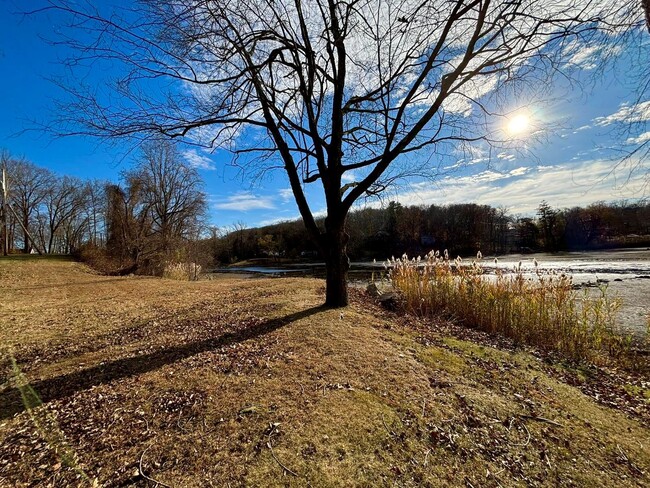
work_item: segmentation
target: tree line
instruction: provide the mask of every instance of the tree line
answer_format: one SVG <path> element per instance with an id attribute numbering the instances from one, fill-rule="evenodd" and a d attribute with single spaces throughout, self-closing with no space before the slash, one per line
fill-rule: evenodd
<path id="1" fill-rule="evenodd" d="M 0 245 L 3 254 L 19 251 L 25 253 L 34 252 L 52 254 L 67 254 L 75 252 L 83 243 L 103 244 L 105 239 L 105 227 L 103 194 L 105 183 L 97 180 L 87 181 L 68 176 L 60 176 L 47 169 L 35 165 L 26 159 L 13 157 L 7 151 L 3 151 L 0 164 L 4 170 L 6 190 L 1 211 L 3 225 L 0 229 L 1 236 Z"/>
<path id="2" fill-rule="evenodd" d="M 3 225 L 0 229 L 3 254 L 15 252 L 57 254 L 78 254 L 104 271 L 117 273 L 138 272 L 160 275 L 166 262 L 197 260 L 197 243 L 204 225 L 206 202 L 202 181 L 197 171 L 182 160 L 175 146 L 167 141 L 154 141 L 143 144 L 138 158 L 133 167 L 122 172 L 118 183 L 98 180 L 85 181 L 74 177 L 58 175 L 47 169 L 35 165 L 26 159 L 13 157 L 6 151 L 2 153 L 2 163 L 6 176 L 6 200 L 2 206 Z"/>
<path id="3" fill-rule="evenodd" d="M 0 249 L 4 252 L 77 254 L 105 272 L 162 274 L 166 263 L 226 264 L 257 257 L 323 259 L 322 253 L 300 220 L 251 229 L 241 222 L 227 229 L 210 228 L 205 224 L 206 200 L 198 171 L 183 161 L 174 145 L 167 141 L 153 141 L 143 145 L 139 156 L 133 167 L 122 172 L 118 183 L 57 175 L 22 158 L 13 157 L 5 150 L 1 161 L 7 176 L 7 205 L 1 205 L 7 225 L 0 226 Z M 581 250 L 650 245 L 650 202 L 595 203 L 588 206 L 558 209 L 545 202 L 540 204 L 535 215 L 523 216 L 510 214 L 505 208 L 473 203 L 408 207 L 393 201 L 381 208 L 368 207 L 352 211 L 347 218 L 348 254 L 353 260 L 382 259 L 403 254 L 418 255 L 433 249 L 448 249 L 452 254 L 471 255 L 480 250 L 485 254 L 504 254 L 514 252 Z"/>
<path id="4" fill-rule="evenodd" d="M 650 203 L 621 201 L 612 203 L 598 202 L 585 207 L 558 209 L 543 201 L 534 216 L 511 215 L 506 209 L 472 203 L 422 206 L 405 206 L 394 201 L 382 208 L 365 208 L 351 212 L 348 217 L 347 230 L 349 235 L 348 254 L 352 260 L 382 259 L 407 253 L 412 256 L 424 254 L 433 249 L 447 249 L 454 255 L 473 255 L 479 250 L 485 254 L 524 253 L 542 251 L 554 252 L 576 250 L 589 250 L 620 247 L 650 246 Z M 214 231 L 211 240 L 211 251 L 216 261 L 225 264 L 256 257 L 317 258 L 321 257 L 301 222 L 297 220 L 249 230 L 241 222 L 222 235 Z"/>

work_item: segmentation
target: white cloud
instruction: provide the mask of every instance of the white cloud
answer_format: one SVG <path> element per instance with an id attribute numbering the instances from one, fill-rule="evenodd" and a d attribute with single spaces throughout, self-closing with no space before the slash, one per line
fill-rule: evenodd
<path id="1" fill-rule="evenodd" d="M 627 139 L 626 142 L 628 144 L 640 145 L 650 141 L 650 131 L 643 133 L 636 137 L 632 137 Z"/>
<path id="2" fill-rule="evenodd" d="M 424 183 L 412 185 L 413 191 L 396 196 L 398 200 L 405 204 L 442 204 L 475 202 L 481 204 L 508 207 L 511 213 L 533 214 L 543 199 L 555 207 L 570 207 L 587 205 L 600 200 L 609 201 L 624 198 L 633 198 L 641 195 L 644 184 L 644 174 L 629 174 L 629 168 L 616 169 L 611 161 L 593 160 L 580 163 L 568 163 L 550 166 L 528 167 L 519 167 L 507 173 L 499 173 L 492 171 L 485 171 L 473 176 L 453 177 L 444 178 L 435 185 Z"/>
<path id="3" fill-rule="evenodd" d="M 631 105 L 627 103 L 622 104 L 616 112 L 610 115 L 602 117 L 598 117 L 594 119 L 595 124 L 599 126 L 606 126 L 616 122 L 631 123 L 650 121 L 650 100 L 635 105 Z"/>
<path id="4" fill-rule="evenodd" d="M 516 156 L 515 155 L 503 152 L 497 154 L 497 158 L 502 160 L 511 161 L 515 160 L 516 158 Z"/>
<path id="5" fill-rule="evenodd" d="M 293 197 L 293 192 L 291 188 L 285 188 L 287 189 L 282 189 L 278 191 L 278 193 L 281 199 L 285 202 L 290 201 Z"/>
<path id="6" fill-rule="evenodd" d="M 521 167 L 513 169 L 509 172 L 509 176 L 521 176 L 527 173 L 528 173 L 531 168 L 525 167 Z"/>
<path id="7" fill-rule="evenodd" d="M 196 149 L 189 149 L 182 152 L 182 156 L 184 157 L 188 164 L 195 168 L 199 169 L 208 170 L 212 170 L 217 169 L 213 161 L 207 155 L 199 154 Z"/>
<path id="8" fill-rule="evenodd" d="M 604 47 L 605 46 L 588 46 L 580 44 L 579 41 L 572 41 L 564 50 L 564 54 L 568 56 L 567 63 L 578 66 L 583 69 L 588 70 L 596 68 L 600 61 L 600 54 Z"/>
<path id="9" fill-rule="evenodd" d="M 267 209 L 275 209 L 276 207 L 271 197 L 263 197 L 248 193 L 237 193 L 220 202 L 216 203 L 214 207 L 221 210 L 243 211 Z"/>

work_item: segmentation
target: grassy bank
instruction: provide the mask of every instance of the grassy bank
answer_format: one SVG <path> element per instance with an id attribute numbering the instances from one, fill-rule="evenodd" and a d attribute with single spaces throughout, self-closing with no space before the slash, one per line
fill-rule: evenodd
<path id="1" fill-rule="evenodd" d="M 84 476 L 102 486 L 153 486 L 151 479 L 173 486 L 515 486 L 526 484 L 545 486 L 637 486 L 649 483 L 650 457 L 648 418 L 641 402 L 637 413 L 606 407 L 568 383 L 577 374 L 516 349 L 491 346 L 479 338 L 459 335 L 448 323 L 407 322 L 353 294 L 352 305 L 343 311 L 322 309 L 323 281 L 308 279 L 239 279 L 226 277 L 217 281 L 187 282 L 139 277 L 111 278 L 94 275 L 77 262 L 0 260 L 0 339 L 4 350 L 11 349 L 21 373 L 43 400 L 43 406 L 25 412 L 9 362 L 3 363 L 0 397 L 0 486 L 84 486 Z"/>

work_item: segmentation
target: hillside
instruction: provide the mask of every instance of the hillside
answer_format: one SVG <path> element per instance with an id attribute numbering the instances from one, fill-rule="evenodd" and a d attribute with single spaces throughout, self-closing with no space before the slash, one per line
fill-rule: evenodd
<path id="1" fill-rule="evenodd" d="M 630 414 L 602 404 L 561 380 L 563 369 L 526 352 L 460 338 L 449 325 L 411 322 L 375 306 L 360 293 L 353 293 L 352 305 L 343 311 L 322 309 L 323 282 L 315 279 L 223 278 L 190 283 L 143 277 L 100 277 L 82 265 L 61 259 L 0 259 L 0 342 L 3 352 L 0 394 L 0 486 L 172 486 L 176 487 L 233 486 L 650 486 L 650 436 L 645 410 Z M 31 399 L 25 380 L 42 398 L 45 405 L 26 412 L 15 384 Z M 9 350 L 15 357 L 24 377 L 10 368 Z"/>

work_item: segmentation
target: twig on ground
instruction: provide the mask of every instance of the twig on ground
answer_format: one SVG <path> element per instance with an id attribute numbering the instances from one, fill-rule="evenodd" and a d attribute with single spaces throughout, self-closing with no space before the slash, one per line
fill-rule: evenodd
<path id="1" fill-rule="evenodd" d="M 525 414 L 519 414 L 518 416 L 521 418 L 529 419 L 547 423 L 560 427 L 564 427 L 564 425 L 550 419 L 538 416 L 534 416 Z"/>
<path id="2" fill-rule="evenodd" d="M 640 474 L 643 474 L 643 471 L 639 468 L 631 461 L 627 455 L 617 443 L 616 447 L 626 463 L 635 471 Z"/>
<path id="3" fill-rule="evenodd" d="M 267 442 L 267 446 L 270 450 L 271 454 L 273 458 L 284 471 L 296 477 L 300 477 L 300 475 L 293 471 L 281 462 L 276 456 L 272 446 L 271 439 L 272 434 L 275 432 L 275 425 L 272 429 L 268 435 Z"/>
<path id="4" fill-rule="evenodd" d="M 143 468 L 143 460 L 145 453 L 152 447 L 150 446 L 146 447 L 140 456 L 139 463 L 139 472 L 141 476 L 147 480 L 156 484 L 156 486 L 160 485 L 167 488 L 172 488 L 172 487 L 145 474 Z"/>
<path id="5" fill-rule="evenodd" d="M 527 434 L 527 439 L 525 443 L 521 444 L 513 444 L 514 446 L 523 447 L 527 446 L 529 444 L 531 437 L 531 435 L 525 424 L 526 423 L 521 422 L 521 424 L 524 428 Z"/>
<path id="6" fill-rule="evenodd" d="M 176 423 L 178 428 L 184 432 L 188 432 L 187 431 L 181 424 L 183 409 L 182 407 L 179 412 L 178 418 Z"/>
<path id="7" fill-rule="evenodd" d="M 390 429 L 386 423 L 382 412 L 381 417 L 381 419 L 384 426 L 387 431 L 392 437 L 396 437 L 397 435 L 395 432 Z"/>

